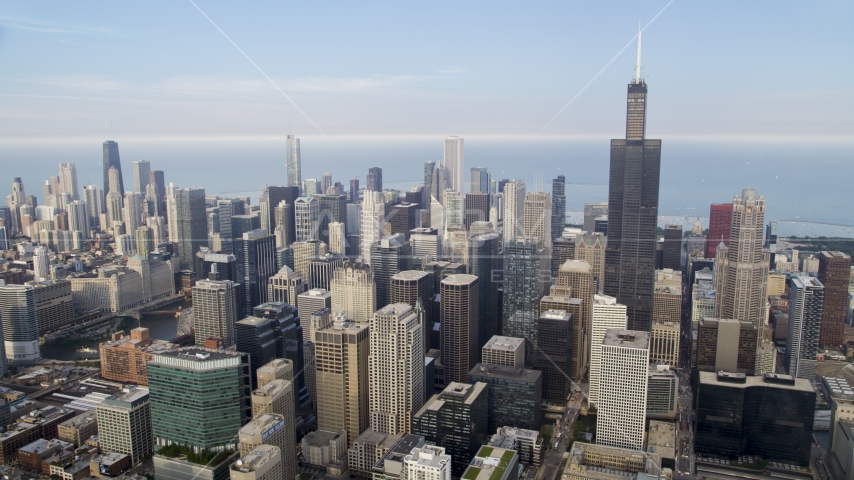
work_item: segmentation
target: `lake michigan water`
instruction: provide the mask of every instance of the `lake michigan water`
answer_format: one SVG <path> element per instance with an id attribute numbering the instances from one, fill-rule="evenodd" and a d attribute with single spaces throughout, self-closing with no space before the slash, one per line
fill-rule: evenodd
<path id="1" fill-rule="evenodd" d="M 661 168 L 660 223 L 683 223 L 687 229 L 695 222 L 693 215 L 708 215 L 709 203 L 729 202 L 743 188 L 755 188 L 767 199 L 766 219 L 779 221 L 781 235 L 820 235 L 854 237 L 854 219 L 850 185 L 854 176 L 854 139 L 719 139 L 663 138 Z M 152 168 L 164 170 L 166 181 L 182 187 L 204 187 L 209 195 L 250 195 L 254 205 L 264 185 L 285 184 L 285 138 L 213 138 L 118 140 L 120 148 L 125 186 L 133 185 L 132 160 L 150 160 Z M 495 178 L 524 178 L 530 192 L 540 178 L 548 191 L 556 174 L 567 176 L 567 210 L 581 211 L 586 202 L 607 201 L 609 156 L 608 138 L 511 138 L 495 136 L 465 138 L 465 167 L 486 166 Z M 407 189 L 423 181 L 423 162 L 442 159 L 442 137 L 338 137 L 331 139 L 313 137 L 301 139 L 303 178 L 319 178 L 325 171 L 349 188 L 349 179 L 358 176 L 363 189 L 368 168 L 375 166 L 382 167 L 384 188 Z M 41 197 L 44 180 L 56 174 L 58 162 L 76 162 L 80 188 L 89 183 L 101 184 L 101 143 L 95 139 L 88 141 L 5 141 L 0 144 L 0 191 L 9 190 L 13 177 L 21 176 L 28 192 Z M 803 220 L 836 224 L 808 223 Z"/>

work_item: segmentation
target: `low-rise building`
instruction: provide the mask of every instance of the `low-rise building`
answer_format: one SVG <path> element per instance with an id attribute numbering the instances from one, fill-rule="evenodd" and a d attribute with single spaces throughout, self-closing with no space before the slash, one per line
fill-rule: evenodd
<path id="1" fill-rule="evenodd" d="M 22 423 L 35 425 L 39 430 L 39 437 L 46 439 L 53 439 L 58 437 L 58 425 L 63 422 L 75 416 L 79 412 L 67 408 L 50 406 L 34 410 L 19 419 L 17 423 Z"/>
<path id="2" fill-rule="evenodd" d="M 65 421 L 58 425 L 57 435 L 59 439 L 77 446 L 82 446 L 89 437 L 98 433 L 97 418 L 97 412 L 94 410 L 90 410 Z"/>
<path id="3" fill-rule="evenodd" d="M 675 423 L 652 420 L 649 423 L 647 442 L 647 453 L 656 454 L 660 456 L 662 460 L 662 466 L 673 469 L 675 466 L 675 447 L 677 439 Z"/>
<path id="4" fill-rule="evenodd" d="M 419 448 L 425 445 L 425 440 L 423 436 L 411 434 L 406 434 L 401 437 L 398 440 L 372 468 L 372 480 L 399 480 L 402 478 L 404 463 L 404 458 L 411 453 L 414 449 Z"/>
<path id="5" fill-rule="evenodd" d="M 86 457 L 66 464 L 58 465 L 51 465 L 50 470 L 51 477 L 55 476 L 62 480 L 82 480 L 90 475 L 90 462 L 88 457 Z"/>
<path id="6" fill-rule="evenodd" d="M 373 468 L 380 459 L 400 440 L 401 436 L 376 432 L 371 429 L 367 429 L 354 441 L 352 446 L 348 450 L 348 466 L 351 474 L 358 478 L 365 479 L 371 478 L 373 473 Z"/>
<path id="7" fill-rule="evenodd" d="M 347 471 L 348 465 L 347 435 L 346 431 L 332 432 L 320 430 L 316 430 L 309 433 L 302 438 L 302 446 L 303 462 L 308 465 L 318 468 L 325 469 L 327 473 L 335 475 L 340 475 Z"/>
<path id="8" fill-rule="evenodd" d="M 18 463 L 22 469 L 31 473 L 42 474 L 42 463 L 45 459 L 62 451 L 73 450 L 72 444 L 58 439 L 47 440 L 43 439 L 38 439 L 18 449 L 17 456 Z"/>
<path id="9" fill-rule="evenodd" d="M 131 460 L 128 455 L 119 453 L 106 453 L 99 455 L 93 456 L 90 461 L 90 475 L 94 477 L 101 476 L 116 477 L 131 466 Z"/>
<path id="10" fill-rule="evenodd" d="M 190 461 L 187 454 L 191 451 L 185 447 L 185 451 L 173 457 L 160 454 L 155 454 L 153 458 L 155 473 L 155 480 L 225 480 L 230 477 L 229 467 L 240 457 L 239 452 L 231 452 L 227 450 L 216 454 L 210 461 L 204 462 L 198 461 Z"/>
<path id="11" fill-rule="evenodd" d="M 497 430 L 497 433 L 493 435 L 488 444 L 490 446 L 516 450 L 519 455 L 520 462 L 526 465 L 534 467 L 539 466 L 544 453 L 545 445 L 543 439 L 540 435 L 539 431 L 510 427 L 502 427 Z"/>
<path id="12" fill-rule="evenodd" d="M 464 480 L 518 480 L 520 468 L 519 463 L 519 456 L 515 449 L 508 449 L 485 445 L 480 448 L 475 456 L 471 459 L 470 463 L 462 477 Z"/>
<path id="13" fill-rule="evenodd" d="M 628 478 L 636 480 L 651 480 L 658 477 L 660 461 L 659 455 L 636 450 L 579 442 L 575 442 L 569 451 L 564 454 L 564 461 L 566 466 L 561 476 L 561 480 L 624 480 Z M 667 475 L 662 475 L 663 479 Z"/>
<path id="14" fill-rule="evenodd" d="M 432 480 L 450 480 L 452 475 L 451 456 L 445 453 L 445 448 L 431 445 L 426 445 L 422 447 L 413 449 L 410 454 L 404 457 L 404 472 L 403 477 L 407 479 Z"/>

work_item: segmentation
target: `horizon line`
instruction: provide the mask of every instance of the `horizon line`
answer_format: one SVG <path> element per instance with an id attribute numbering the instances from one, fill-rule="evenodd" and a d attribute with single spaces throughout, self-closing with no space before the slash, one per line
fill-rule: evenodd
<path id="1" fill-rule="evenodd" d="M 701 140 L 729 140 L 768 141 L 772 140 L 797 141 L 854 141 L 854 135 L 713 135 L 666 134 L 652 136 L 648 139 Z M 133 135 L 108 139 L 119 142 L 124 141 L 162 141 L 166 142 L 183 141 L 204 141 L 223 142 L 257 140 L 268 141 L 285 141 L 288 134 L 210 135 Z M 542 135 L 528 134 L 524 135 L 514 134 L 456 134 L 463 139 L 534 140 L 603 140 L 614 139 L 614 135 L 596 134 L 560 134 Z M 314 134 L 294 135 L 299 139 L 327 141 L 331 138 L 346 140 L 422 140 L 447 138 L 450 134 L 342 134 L 325 136 Z M 28 136 L 0 137 L 0 143 L 9 144 L 39 142 L 62 143 L 86 143 L 90 142 L 101 143 L 105 141 L 102 135 L 93 134 L 84 136 L 56 136 L 52 137 Z"/>

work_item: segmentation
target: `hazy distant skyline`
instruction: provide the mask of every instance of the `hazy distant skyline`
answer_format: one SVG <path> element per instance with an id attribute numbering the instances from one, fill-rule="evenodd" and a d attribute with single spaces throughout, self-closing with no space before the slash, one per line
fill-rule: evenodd
<path id="1" fill-rule="evenodd" d="M 329 136 L 534 135 L 635 35 L 638 18 L 646 24 L 668 1 L 571 5 L 562 3 L 366 4 L 239 4 L 201 0 L 196 3 Z M 322 136 L 190 3 L 181 1 L 138 4 L 99 2 L 69 3 L 3 3 L 0 15 L 0 142 L 17 139 L 128 138 L 232 136 Z M 851 137 L 854 114 L 851 109 L 854 32 L 850 27 L 854 6 L 851 2 L 727 2 L 713 4 L 675 0 L 644 33 L 643 73 L 650 86 L 649 134 L 659 139 L 670 136 L 747 137 Z M 619 138 L 624 131 L 625 85 L 631 80 L 636 48 L 630 47 L 544 132 L 545 136 L 587 136 Z"/>

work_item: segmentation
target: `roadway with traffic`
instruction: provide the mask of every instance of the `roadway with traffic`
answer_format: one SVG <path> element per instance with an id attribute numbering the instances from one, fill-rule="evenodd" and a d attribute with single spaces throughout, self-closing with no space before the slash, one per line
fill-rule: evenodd
<path id="1" fill-rule="evenodd" d="M 555 480 L 560 474 L 560 468 L 562 457 L 566 450 L 572 442 L 573 437 L 572 424 L 578 420 L 584 396 L 582 392 L 575 391 L 572 395 L 563 416 L 561 417 L 560 421 L 554 429 L 554 433 L 549 448 L 546 452 L 537 473 L 536 480 Z"/>

